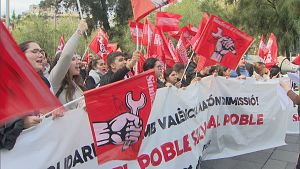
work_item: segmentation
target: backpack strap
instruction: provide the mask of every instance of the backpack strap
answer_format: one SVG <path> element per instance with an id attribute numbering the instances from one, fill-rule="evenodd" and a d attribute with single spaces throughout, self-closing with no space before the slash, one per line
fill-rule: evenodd
<path id="1" fill-rule="evenodd" d="M 58 99 L 59 96 L 62 92 L 63 91 L 66 84 L 65 80 L 55 95 Z"/>

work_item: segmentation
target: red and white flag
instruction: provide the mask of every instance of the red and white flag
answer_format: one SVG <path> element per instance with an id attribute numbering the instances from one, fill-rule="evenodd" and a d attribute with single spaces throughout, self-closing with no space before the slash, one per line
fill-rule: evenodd
<path id="1" fill-rule="evenodd" d="M 163 32 L 178 31 L 180 30 L 179 26 L 181 15 L 167 12 L 157 12 L 156 15 L 156 27 L 160 28 Z"/>
<path id="2" fill-rule="evenodd" d="M 198 55 L 201 55 L 207 59 L 227 67 L 234 70 L 237 66 L 241 58 L 245 53 L 248 49 L 254 40 L 253 37 L 241 31 L 235 27 L 224 21 L 216 16 L 211 16 L 204 30 L 201 34 L 198 45 L 196 46 L 195 51 Z"/>
<path id="3" fill-rule="evenodd" d="M 297 57 L 292 61 L 292 63 L 300 66 L 300 52 Z"/>
<path id="4" fill-rule="evenodd" d="M 172 3 L 176 1 L 177 0 L 131 0 L 132 9 L 135 22 L 140 20 L 156 9 L 160 8 L 161 7 L 170 3 Z"/>
<path id="5" fill-rule="evenodd" d="M 154 25 L 152 25 L 148 19 L 147 17 L 144 22 L 143 28 L 143 32 L 142 45 L 147 46 L 147 48 L 150 42 L 153 37 L 154 29 Z"/>
<path id="6" fill-rule="evenodd" d="M 92 40 L 89 45 L 89 48 L 93 51 L 100 57 L 106 61 L 106 59 L 109 53 L 108 48 L 108 37 L 106 33 L 100 28 L 99 29 L 97 33 Z"/>
<path id="7" fill-rule="evenodd" d="M 271 34 L 268 41 L 267 46 L 268 51 L 267 55 L 263 58 L 264 60 L 265 65 L 268 69 L 272 67 L 272 66 L 277 64 L 277 60 L 278 50 L 276 38 L 274 34 L 272 32 Z"/>
<path id="8" fill-rule="evenodd" d="M 202 16 L 202 19 L 200 23 L 199 24 L 198 31 L 194 37 L 190 40 L 190 44 L 193 46 L 193 50 L 195 50 L 195 49 L 198 44 L 200 37 L 206 26 L 208 22 L 210 17 L 209 16 L 205 11 Z"/>
<path id="9" fill-rule="evenodd" d="M 0 96 L 1 100 L 0 105 L 0 124 L 2 124 L 9 120 L 35 112 L 47 113 L 61 106 L 62 106 L 59 100 L 51 93 L 49 89 L 41 78 L 28 61 L 24 54 L 14 40 L 2 22 L 0 22 L 0 73 L 1 71 Z"/>
<path id="10" fill-rule="evenodd" d="M 184 36 L 184 33 L 182 33 L 180 38 L 177 44 L 176 49 L 176 55 L 179 60 L 179 62 L 185 65 L 188 63 L 188 54 L 186 46 L 190 45 L 189 44 L 187 40 Z"/>
<path id="11" fill-rule="evenodd" d="M 179 39 L 181 36 L 182 33 L 184 37 L 189 41 L 197 34 L 198 29 L 192 26 L 192 24 L 190 24 L 188 25 L 183 27 L 178 31 L 172 31 L 167 33 L 174 38 L 174 39 L 179 40 Z M 189 46 L 185 47 L 188 48 L 188 47 Z"/>
<path id="12" fill-rule="evenodd" d="M 60 38 L 59 44 L 57 48 L 56 53 L 61 52 L 63 49 L 65 45 L 65 42 L 63 34 Z"/>
<path id="13" fill-rule="evenodd" d="M 261 38 L 258 50 L 258 56 L 259 56 L 263 59 L 266 57 L 269 51 L 267 47 L 264 42 L 264 37 L 262 34 Z"/>
<path id="14" fill-rule="evenodd" d="M 86 105 L 93 137 L 96 152 L 98 159 L 98 163 L 101 164 L 114 160 L 136 160 L 141 146 L 153 102 L 155 98 L 157 86 L 154 70 L 149 70 L 131 78 L 113 83 L 84 93 Z"/>
<path id="15" fill-rule="evenodd" d="M 130 20 L 128 20 L 129 28 L 130 26 L 130 31 L 133 41 L 134 44 L 137 44 L 137 37 L 138 39 L 138 43 L 140 44 L 142 43 L 143 33 L 143 27 L 144 25 L 142 23 L 138 22 L 134 22 Z"/>

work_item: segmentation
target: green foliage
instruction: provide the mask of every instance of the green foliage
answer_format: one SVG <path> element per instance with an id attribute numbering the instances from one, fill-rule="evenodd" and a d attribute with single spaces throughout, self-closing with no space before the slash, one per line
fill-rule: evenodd
<path id="1" fill-rule="evenodd" d="M 12 31 L 13 36 L 18 43 L 30 40 L 34 40 L 47 52 L 50 57 L 53 57 L 59 44 L 59 39 L 61 35 L 65 35 L 64 36 L 66 42 L 73 34 L 77 28 L 78 22 L 79 22 L 78 18 L 71 17 L 65 18 L 58 18 L 56 24 L 56 31 L 55 26 L 53 19 L 49 19 L 44 16 L 38 16 L 32 15 L 26 17 L 19 21 L 17 25 L 16 24 L 16 29 Z M 91 37 L 85 38 L 81 38 L 79 47 L 77 48 L 77 52 L 82 56 L 87 45 L 90 41 Z"/>
<path id="2" fill-rule="evenodd" d="M 126 26 L 119 26 L 112 28 L 113 29 L 109 32 L 110 36 L 110 41 L 118 43 L 118 46 L 125 52 L 127 52 L 132 53 L 136 48 L 135 44 L 134 44 L 130 33 L 129 26 L 125 25 Z"/>
<path id="3" fill-rule="evenodd" d="M 200 4 L 198 1 L 192 0 L 183 0 L 182 2 L 173 4 L 171 5 L 167 8 L 166 9 L 167 12 L 176 13 L 182 15 L 180 26 L 182 27 L 187 25 L 191 23 L 192 24 L 197 27 L 198 27 L 199 21 L 200 21 L 202 17 L 202 13 L 200 8 Z"/>

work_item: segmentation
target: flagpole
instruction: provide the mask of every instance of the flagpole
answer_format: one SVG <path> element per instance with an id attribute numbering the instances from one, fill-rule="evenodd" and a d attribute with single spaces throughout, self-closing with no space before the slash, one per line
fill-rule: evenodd
<path id="1" fill-rule="evenodd" d="M 83 19 L 83 16 L 80 3 L 80 0 L 77 0 L 78 8 L 80 15 L 81 19 Z M 81 58 L 81 62 L 82 61 L 84 56 L 86 53 L 88 49 L 88 44 L 87 46 L 84 53 L 83 54 Z M 87 39 L 87 32 L 86 31 L 84 32 L 86 36 L 85 40 L 86 39 L 86 43 L 87 45 L 87 41 L 86 37 Z"/>
<path id="2" fill-rule="evenodd" d="M 138 41 L 139 38 L 138 25 L 137 26 L 138 22 L 136 22 L 136 38 L 137 36 L 136 40 L 136 44 L 137 42 L 136 47 L 137 52 L 139 49 L 139 39 Z M 135 70 L 134 71 L 137 75 L 138 73 L 138 69 L 137 71 L 138 65 L 138 63 L 136 63 L 134 67 Z"/>
<path id="3" fill-rule="evenodd" d="M 6 25 L 8 30 L 11 30 L 9 29 L 10 19 L 10 0 L 6 0 Z"/>
<path id="4" fill-rule="evenodd" d="M 57 1 L 55 0 L 55 4 L 54 11 L 55 9 L 54 14 L 54 53 L 56 54 L 57 49 L 56 48 L 56 29 L 57 25 L 56 24 L 56 20 L 57 6 L 56 8 L 57 4 Z"/>
<path id="5" fill-rule="evenodd" d="M 181 83 L 185 74 L 187 70 L 188 66 L 190 63 L 192 59 L 194 54 L 194 49 L 193 51 L 190 58 L 189 59 L 185 69 L 181 78 L 180 83 Z"/>
<path id="6" fill-rule="evenodd" d="M 70 105 L 71 105 L 76 102 L 84 100 L 84 96 L 82 96 L 78 98 L 63 105 L 57 108 L 56 108 L 53 110 L 47 113 L 40 116 L 41 119 L 47 118 L 53 115 L 51 114 L 54 113 L 56 111 L 60 110 L 60 109 L 68 107 Z"/>
<path id="7" fill-rule="evenodd" d="M 85 51 L 81 57 L 81 62 L 83 59 L 83 58 L 85 55 L 88 49 L 88 45 L 85 50 Z"/>
<path id="8" fill-rule="evenodd" d="M 148 56 L 148 47 L 149 49 L 151 39 L 150 38 L 150 26 L 149 21 L 147 27 L 147 31 L 148 37 L 147 35 L 148 42 L 146 51 Z"/>
<path id="9" fill-rule="evenodd" d="M 83 19 L 83 16 L 80 3 L 80 0 L 77 0 L 78 9 L 80 14 L 80 18 Z M 87 37 L 87 35 L 86 30 L 85 32 L 84 32 Z"/>
<path id="10" fill-rule="evenodd" d="M 3 1 L 0 0 L 0 21 L 2 21 L 1 18 L 2 18 L 1 7 L 1 2 Z"/>
<path id="11" fill-rule="evenodd" d="M 139 38 L 138 31 L 138 25 L 137 27 L 138 22 L 136 22 L 136 38 L 137 36 L 136 41 L 136 49 L 138 52 L 139 49 L 139 45 L 138 47 L 139 43 L 138 36 Z"/>

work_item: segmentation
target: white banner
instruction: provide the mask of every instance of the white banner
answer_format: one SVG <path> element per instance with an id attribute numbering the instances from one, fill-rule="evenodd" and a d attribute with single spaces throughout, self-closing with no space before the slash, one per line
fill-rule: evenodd
<path id="1" fill-rule="evenodd" d="M 300 132 L 300 116 L 298 114 L 298 110 L 297 106 L 299 105 L 295 105 L 289 98 L 289 101 L 286 112 L 287 112 L 288 116 L 287 127 L 287 134 L 299 134 Z"/>
<path id="2" fill-rule="evenodd" d="M 64 117 L 57 120 L 46 119 L 38 126 L 22 133 L 12 151 L 1 151 L 1 169 L 14 169 L 18 168 L 29 169 L 76 169 L 112 168 L 116 169 L 139 168 L 196 168 L 202 160 L 224 158 L 284 145 L 287 122 L 287 113 L 283 113 L 278 90 L 279 86 L 277 81 L 260 82 L 248 80 L 242 81 L 231 79 L 209 77 L 203 79 L 198 83 L 185 89 L 165 88 L 158 90 L 148 123 L 143 141 L 137 160 L 131 161 L 112 161 L 99 166 L 92 147 L 92 138 L 87 115 L 84 111 L 79 109 L 67 112 Z"/>

